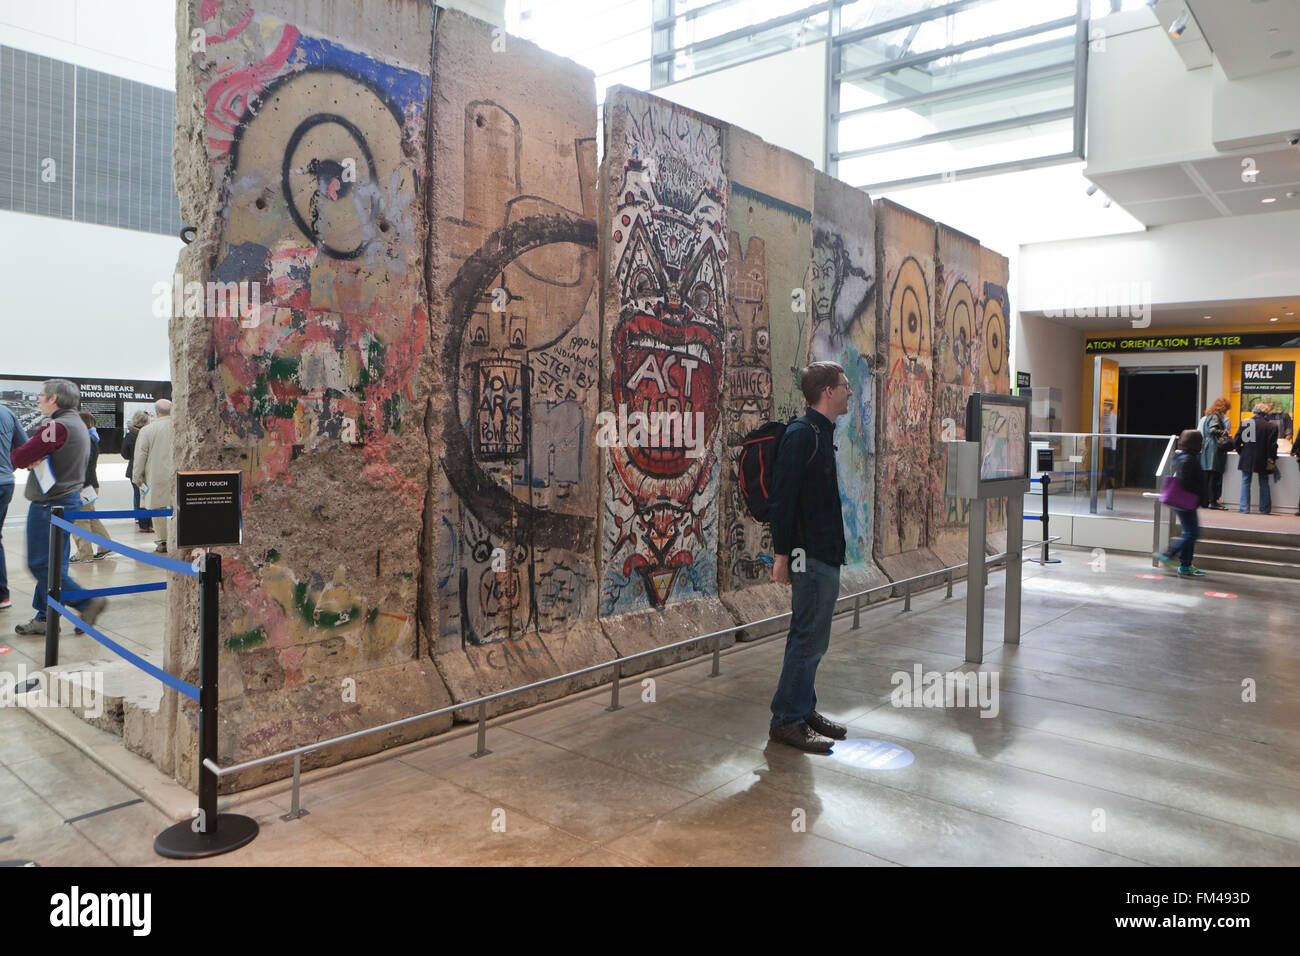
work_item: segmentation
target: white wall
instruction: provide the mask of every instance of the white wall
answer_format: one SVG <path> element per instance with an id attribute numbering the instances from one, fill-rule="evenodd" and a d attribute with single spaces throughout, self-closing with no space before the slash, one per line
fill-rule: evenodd
<path id="1" fill-rule="evenodd" d="M 769 142 L 810 159 L 818 169 L 822 169 L 825 137 L 825 43 L 822 41 L 653 90 L 656 95 L 748 130 Z"/>
<path id="2" fill-rule="evenodd" d="M 0 211 L 0 279 L 5 295 L 0 311 L 0 374 L 170 380 L 167 319 L 151 315 L 154 283 L 170 282 L 182 244 L 178 238 L 35 215 Z"/>
<path id="3" fill-rule="evenodd" d="M 1300 132 L 1300 69 L 1271 72 L 1230 81 L 1216 63 L 1212 70 L 1212 96 L 1213 108 L 1212 135 L 1215 146 L 1224 150 L 1265 144 L 1274 145 L 1286 141 L 1290 135 Z"/>
<path id="4" fill-rule="evenodd" d="M 1190 71 L 1149 10 L 1140 10 L 1096 20 L 1095 28 L 1106 30 L 1104 49 L 1091 51 L 1088 63 L 1087 100 L 1087 174 L 1181 161 L 1215 154 L 1211 133 L 1212 100 L 1210 67 Z"/>
<path id="5" fill-rule="evenodd" d="M 1061 389 L 1060 423 L 1057 431 L 1087 431 L 1081 414 L 1082 360 L 1084 353 L 1084 333 L 1039 317 L 1017 313 L 1013 341 L 1015 347 L 1013 366 L 1015 370 L 1031 372 L 1031 387 L 1053 387 Z"/>
<path id="6" fill-rule="evenodd" d="M 1033 311 L 1106 304 L 1104 290 L 1121 284 L 1150 282 L 1152 302 L 1166 304 L 1265 298 L 1293 298 L 1300 290 L 1300 258 L 1296 254 L 1300 225 L 1300 211 L 1283 212 L 1173 224 L 1137 233 L 1090 239 L 1028 244 L 1021 247 L 1018 292 L 1011 297 L 1018 308 Z"/>
<path id="7" fill-rule="evenodd" d="M 166 89 L 175 90 L 175 0 L 0 0 L 0 45 L 5 45 Z"/>

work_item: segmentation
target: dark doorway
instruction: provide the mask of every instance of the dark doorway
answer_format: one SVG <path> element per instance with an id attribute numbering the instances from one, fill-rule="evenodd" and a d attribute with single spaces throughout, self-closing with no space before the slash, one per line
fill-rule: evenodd
<path id="1" fill-rule="evenodd" d="M 1121 368 L 1119 378 L 1118 431 L 1123 434 L 1166 436 L 1196 427 L 1200 416 L 1200 377 L 1195 369 L 1163 369 Z M 1128 439 L 1119 441 L 1119 463 L 1122 487 L 1154 488 L 1154 476 L 1167 443 L 1154 440 Z"/>

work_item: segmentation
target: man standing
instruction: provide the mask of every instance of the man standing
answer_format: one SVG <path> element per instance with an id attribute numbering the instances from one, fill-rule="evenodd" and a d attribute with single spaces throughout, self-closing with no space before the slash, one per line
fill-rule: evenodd
<path id="1" fill-rule="evenodd" d="M 174 476 L 173 461 L 173 429 L 170 414 L 171 402 L 165 398 L 155 401 L 156 420 L 143 428 L 138 436 L 133 464 L 133 479 L 140 487 L 147 510 L 172 508 Z M 168 520 L 164 515 L 152 518 L 156 536 L 156 552 L 167 553 Z"/>
<path id="2" fill-rule="evenodd" d="M 781 674 L 772 704 L 770 738 L 811 753 L 829 753 L 833 741 L 846 738 L 846 728 L 816 713 L 815 675 L 827 648 L 846 546 L 835 458 L 834 420 L 847 413 L 851 391 L 842 366 L 830 361 L 813 362 L 802 371 L 800 386 L 809 407 L 807 413 L 787 427 L 776 455 L 774 483 L 770 504 L 771 531 L 775 558 L 771 574 L 772 581 L 792 584 L 792 614 Z"/>
<path id="3" fill-rule="evenodd" d="M 10 456 L 11 451 L 27 442 L 27 434 L 15 415 L 7 406 L 0 404 L 0 611 L 11 607 L 10 593 L 8 585 L 6 564 L 2 538 L 3 527 L 14 490 L 14 476 Z"/>
<path id="4" fill-rule="evenodd" d="M 1252 409 L 1253 417 L 1242 421 L 1234 438 L 1234 445 L 1239 455 L 1238 467 L 1241 474 L 1241 494 L 1239 506 L 1240 513 L 1250 513 L 1251 474 L 1260 475 L 1260 514 L 1268 515 L 1271 511 L 1271 491 L 1270 482 L 1275 469 L 1278 447 L 1278 426 L 1268 419 L 1268 407 L 1263 403 L 1256 403 Z"/>
<path id="5" fill-rule="evenodd" d="M 80 398 L 78 388 L 68 380 L 54 379 L 44 383 L 37 406 L 44 417 L 34 425 L 32 438 L 12 451 L 11 460 L 14 468 L 31 468 L 24 493 L 29 502 L 26 529 L 27 565 L 35 580 L 33 604 L 36 613 L 32 620 L 15 628 L 17 634 L 32 636 L 45 634 L 47 583 L 50 560 L 61 560 L 63 588 L 80 591 L 79 585 L 68 576 L 69 542 L 67 535 L 63 535 L 61 555 L 49 554 L 50 520 L 53 506 L 63 506 L 67 511 L 78 510 L 90 452 L 90 436 L 76 409 Z M 69 604 L 87 624 L 93 624 L 108 602 L 102 596 Z"/>

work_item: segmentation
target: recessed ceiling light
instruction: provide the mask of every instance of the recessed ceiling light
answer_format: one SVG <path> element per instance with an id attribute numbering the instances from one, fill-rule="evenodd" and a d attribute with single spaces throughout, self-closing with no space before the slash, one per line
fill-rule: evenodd
<path id="1" fill-rule="evenodd" d="M 1270 54 L 1270 58 L 1277 60 L 1288 58 L 1292 55 L 1294 51 L 1290 49 L 1286 49 L 1284 50 L 1280 50 Z"/>
<path id="2" fill-rule="evenodd" d="M 1208 320 L 1209 319 L 1213 318 L 1212 317 L 1211 315 L 1204 315 L 1203 318 Z"/>
<path id="3" fill-rule="evenodd" d="M 1276 197 L 1266 197 L 1261 199 L 1261 203 L 1268 204 L 1276 202 Z"/>
<path id="4" fill-rule="evenodd" d="M 1269 321 L 1272 322 L 1277 322 L 1279 318 L 1275 317 L 1271 317 Z"/>

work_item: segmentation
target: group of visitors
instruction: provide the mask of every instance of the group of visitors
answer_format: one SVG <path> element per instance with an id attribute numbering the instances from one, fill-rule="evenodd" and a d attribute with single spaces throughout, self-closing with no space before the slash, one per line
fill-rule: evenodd
<path id="1" fill-rule="evenodd" d="M 1185 576 L 1198 576 L 1206 573 L 1193 566 L 1194 545 L 1199 535 L 1198 506 L 1216 510 L 1227 510 L 1221 502 L 1223 476 L 1229 451 L 1237 451 L 1241 479 L 1240 514 L 1250 513 L 1252 480 L 1258 477 L 1260 514 L 1267 515 L 1272 511 L 1271 482 L 1281 481 L 1277 465 L 1279 428 L 1271 419 L 1274 409 L 1266 402 L 1255 403 L 1250 416 L 1244 419 L 1233 434 L 1226 416 L 1230 406 L 1226 399 L 1218 398 L 1208 408 L 1196 428 L 1183 431 L 1178 439 L 1172 474 L 1168 479 L 1161 497 L 1179 517 L 1184 532 L 1164 550 L 1152 555 L 1162 563 L 1173 568 L 1176 555 L 1178 559 L 1177 572 Z"/>
<path id="2" fill-rule="evenodd" d="M 44 635 L 46 627 L 46 591 L 51 559 L 63 562 L 63 586 L 70 591 L 82 589 L 68 575 L 67 564 L 101 559 L 112 551 L 102 547 L 96 552 L 88 539 L 78 537 L 77 556 L 71 558 L 69 536 L 64 536 L 61 556 L 48 553 L 52 508 L 62 507 L 68 511 L 93 512 L 99 489 L 97 470 L 100 441 L 93 414 L 79 408 L 81 395 L 75 384 L 62 378 L 44 382 L 37 404 L 42 416 L 33 426 L 30 436 L 8 407 L 0 404 L 0 530 L 14 493 L 14 469 L 29 470 L 24 494 L 28 501 L 26 529 L 27 566 L 34 578 L 33 619 L 14 628 L 19 635 Z M 127 475 L 132 481 L 136 511 L 143 496 L 147 509 L 166 508 L 172 504 L 172 433 L 169 400 L 154 403 L 158 421 L 150 422 L 148 413 L 137 412 L 121 449 L 128 462 Z M 102 596 L 67 603 L 86 624 L 93 624 L 108 603 Z M 152 521 L 142 520 L 139 529 L 157 535 L 155 551 L 167 552 L 167 526 L 165 517 Z M 0 539 L 0 611 L 12 606 L 2 539 Z M 80 520 L 79 525 L 107 540 L 109 534 L 98 517 Z"/>

